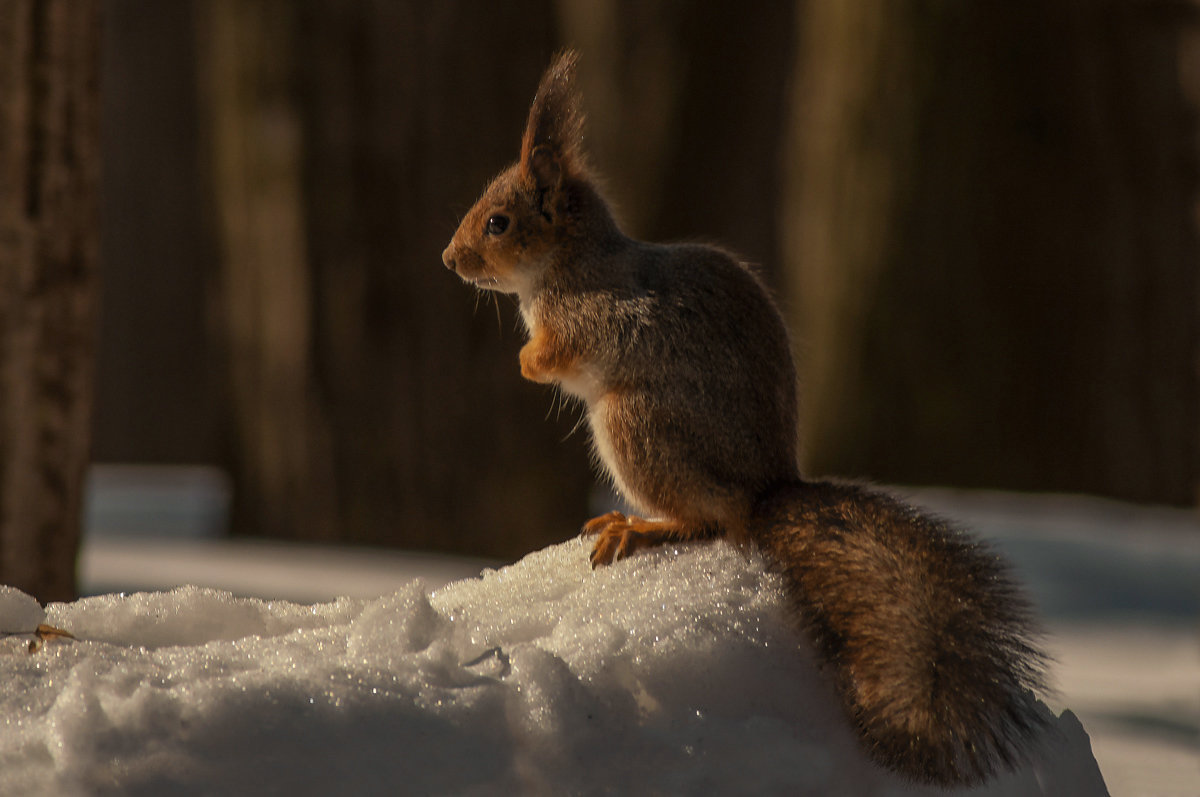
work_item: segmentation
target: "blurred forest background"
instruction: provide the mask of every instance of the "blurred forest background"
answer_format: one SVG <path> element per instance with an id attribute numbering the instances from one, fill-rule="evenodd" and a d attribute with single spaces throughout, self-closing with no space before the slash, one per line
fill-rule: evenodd
<path id="1" fill-rule="evenodd" d="M 791 321 L 801 377 L 805 471 L 897 483 L 1089 493 L 1137 501 L 1193 506 L 1200 483 L 1200 169 L 1200 4 L 1192 0 L 1055 0 L 965 3 L 957 0 L 804 0 L 756 4 L 661 0 L 516 0 L 497 5 L 465 0 L 9 0 L 0 9 L 0 577 L 45 599 L 68 596 L 86 462 L 213 463 L 232 475 L 236 534 L 460 551 L 508 558 L 568 535 L 585 519 L 594 482 L 576 412 L 557 412 L 550 391 L 519 379 L 514 304 L 501 300 L 500 319 L 440 264 L 440 252 L 487 179 L 513 159 L 536 80 L 558 47 L 578 47 L 594 157 L 628 233 L 653 240 L 702 239 L 726 243 L 763 267 Z"/>

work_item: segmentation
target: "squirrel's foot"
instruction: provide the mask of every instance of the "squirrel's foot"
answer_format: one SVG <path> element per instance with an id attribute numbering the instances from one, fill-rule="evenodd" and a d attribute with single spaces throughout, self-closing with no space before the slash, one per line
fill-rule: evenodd
<path id="1" fill-rule="evenodd" d="M 594 518 L 586 522 L 581 529 L 581 536 L 595 536 L 611 525 L 618 524 L 626 524 L 630 519 L 637 520 L 639 518 L 632 518 L 619 511 L 611 511 L 603 515 Z"/>
<path id="2" fill-rule="evenodd" d="M 590 559 L 593 568 L 609 564 L 626 557 L 640 549 L 653 547 L 672 541 L 678 541 L 709 535 L 703 531 L 694 530 L 677 521 L 663 520 L 648 520 L 614 511 L 588 521 L 581 530 L 583 535 L 597 537 Z"/>

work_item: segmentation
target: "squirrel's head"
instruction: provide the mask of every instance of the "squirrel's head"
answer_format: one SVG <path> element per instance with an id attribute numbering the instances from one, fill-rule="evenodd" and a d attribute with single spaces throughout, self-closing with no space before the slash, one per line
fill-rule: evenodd
<path id="1" fill-rule="evenodd" d="M 520 160 L 496 177 L 464 218 L 441 258 L 446 266 L 480 288 L 528 296 L 555 259 L 556 253 L 573 237 L 579 234 L 580 215 L 591 194 L 587 177 L 587 166 L 582 146 L 584 119 L 574 78 L 577 55 L 572 51 L 563 51 L 544 74 L 531 107 L 521 146 Z"/>

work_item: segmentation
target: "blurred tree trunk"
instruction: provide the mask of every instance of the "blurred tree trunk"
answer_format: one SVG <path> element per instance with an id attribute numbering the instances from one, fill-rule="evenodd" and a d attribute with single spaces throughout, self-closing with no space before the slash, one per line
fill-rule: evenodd
<path id="1" fill-rule="evenodd" d="M 218 381 L 206 323 L 205 294 L 215 256 L 214 227 L 207 216 L 208 174 L 201 174 L 193 6 L 186 2 L 148 2 L 144 0 L 105 0 L 102 81 L 104 87 L 101 140 L 104 177 L 100 201 L 103 212 L 104 307 L 100 322 L 92 453 L 93 461 L 135 463 L 214 463 L 218 457 L 214 395 Z"/>
<path id="2" fill-rule="evenodd" d="M 1196 5 L 1183 2 L 1088 3 L 1077 0 L 994 4 L 875 1 L 807 4 L 796 110 L 788 250 L 795 276 L 790 299 L 801 333 L 807 468 L 897 481 L 1097 492 L 1137 500 L 1191 502 L 1200 476 L 1200 387 L 1197 376 L 1200 301 L 1196 215 L 1197 170 L 1196 103 L 1183 95 L 1180 37 L 1196 25 Z"/>
<path id="3" fill-rule="evenodd" d="M 213 110 L 212 146 L 224 251 L 218 303 L 231 371 L 232 461 L 238 491 L 236 524 L 241 531 L 306 539 L 384 543 L 509 557 L 570 534 L 584 518 L 589 481 L 581 434 L 562 444 L 576 418 L 547 421 L 555 399 L 545 390 L 520 380 L 516 357 L 520 344 L 510 302 L 502 299 L 503 323 L 440 263 L 440 252 L 488 178 L 516 157 L 526 109 L 553 48 L 553 17 L 549 2 L 519 2 L 485 11 L 472 2 L 260 1 L 203 3 L 208 100 Z"/>
<path id="4" fill-rule="evenodd" d="M 612 199 L 630 235 L 651 240 L 703 240 L 727 245 L 777 280 L 782 268 L 779 225 L 784 179 L 782 164 L 796 35 L 796 3 L 784 2 L 756 5 L 752 14 L 739 5 L 683 0 L 649 3 L 626 0 L 559 0 L 563 39 L 582 48 L 581 83 L 589 113 L 590 145 Z"/>
<path id="5" fill-rule="evenodd" d="M 287 0 L 216 0 L 197 5 L 202 103 L 207 106 L 209 150 L 221 257 L 213 306 L 213 331 L 223 346 L 228 369 L 229 455 L 236 490 L 234 528 L 279 536 L 337 537 L 336 497 L 329 434 L 311 378 L 311 280 L 305 248 L 301 166 L 302 129 L 296 105 L 295 5 Z"/>
<path id="6" fill-rule="evenodd" d="M 79 540 L 92 393 L 98 238 L 97 212 L 100 3 L 81 0 L 11 0 L 0 6 L 0 582 L 22 589 L 43 601 L 72 599 L 75 595 L 75 559 Z"/>

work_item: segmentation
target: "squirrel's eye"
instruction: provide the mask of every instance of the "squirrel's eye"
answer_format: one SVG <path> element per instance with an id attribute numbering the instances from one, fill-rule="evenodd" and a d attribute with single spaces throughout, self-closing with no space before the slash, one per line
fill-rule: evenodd
<path id="1" fill-rule="evenodd" d="M 501 235 L 506 231 L 509 225 L 509 218 L 501 214 L 496 214 L 489 218 L 486 225 L 486 233 L 490 235 Z"/>

